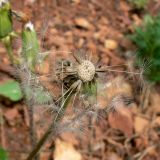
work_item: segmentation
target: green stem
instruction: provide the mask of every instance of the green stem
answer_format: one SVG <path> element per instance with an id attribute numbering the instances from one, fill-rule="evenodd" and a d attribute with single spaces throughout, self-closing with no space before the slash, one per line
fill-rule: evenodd
<path id="1" fill-rule="evenodd" d="M 11 64 L 15 65 L 14 64 L 14 60 L 12 46 L 11 38 L 12 37 L 8 36 L 6 37 L 1 41 L 3 42 L 5 46 L 10 60 Z"/>
<path id="2" fill-rule="evenodd" d="M 6 48 L 8 53 L 9 58 L 11 63 L 14 64 L 14 60 L 13 53 L 11 45 L 7 45 L 9 46 L 6 45 Z"/>
<path id="3" fill-rule="evenodd" d="M 53 124 L 51 124 L 48 129 L 39 141 L 38 143 L 29 155 L 26 160 L 31 160 L 36 156 L 43 145 L 47 140 L 51 134 L 53 130 Z"/>

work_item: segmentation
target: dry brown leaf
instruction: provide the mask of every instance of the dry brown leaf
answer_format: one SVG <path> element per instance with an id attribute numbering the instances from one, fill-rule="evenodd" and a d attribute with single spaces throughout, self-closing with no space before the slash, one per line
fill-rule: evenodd
<path id="1" fill-rule="evenodd" d="M 137 14 L 133 14 L 132 17 L 134 21 L 134 25 L 136 26 L 140 26 L 142 23 L 142 19 L 139 18 Z"/>
<path id="2" fill-rule="evenodd" d="M 149 145 L 148 142 L 149 144 L 148 137 L 146 135 L 144 136 L 141 135 L 141 136 L 135 139 L 136 148 L 140 150 Z"/>
<path id="3" fill-rule="evenodd" d="M 57 139 L 55 143 L 55 148 L 56 146 L 55 150 L 54 157 L 55 160 L 82 160 L 82 157 L 80 153 L 76 151 L 72 144 L 67 142 L 62 141 L 59 139 Z"/>
<path id="4" fill-rule="evenodd" d="M 116 49 L 118 46 L 117 42 L 114 40 L 110 39 L 106 39 L 104 42 L 105 49 L 106 48 L 112 50 Z"/>
<path id="5" fill-rule="evenodd" d="M 19 116 L 19 114 L 16 108 L 11 109 L 7 110 L 4 114 L 5 117 L 8 121 L 12 121 Z"/>
<path id="6" fill-rule="evenodd" d="M 46 61 L 44 61 L 42 65 L 37 67 L 38 72 L 41 74 L 48 74 L 49 72 L 49 67 L 50 67 L 48 62 Z"/>
<path id="7" fill-rule="evenodd" d="M 4 115 L 7 121 L 11 124 L 13 124 L 13 121 L 20 116 L 19 115 L 19 114 L 16 108 L 12 108 L 14 109 L 10 109 L 5 112 Z"/>
<path id="8" fill-rule="evenodd" d="M 85 29 L 91 29 L 92 27 L 91 23 L 86 19 L 84 18 L 76 18 L 75 20 L 75 24 L 79 27 L 81 27 Z"/>
<path id="9" fill-rule="evenodd" d="M 128 13 L 130 9 L 130 6 L 125 2 L 127 1 L 120 1 L 120 7 L 123 12 Z"/>
<path id="10" fill-rule="evenodd" d="M 124 78 L 119 76 L 119 77 L 116 78 L 111 81 L 107 82 L 109 83 L 104 84 L 103 88 L 98 88 L 99 95 L 98 93 L 97 97 L 97 100 L 100 107 L 101 108 L 105 108 L 103 107 L 109 106 L 107 105 L 111 102 L 112 98 L 117 96 L 122 95 L 132 96 L 132 89 L 131 85 L 124 80 Z"/>
<path id="11" fill-rule="evenodd" d="M 138 116 L 136 116 L 134 121 L 134 125 L 135 131 L 136 133 L 140 133 L 144 132 L 144 131 L 147 127 L 149 125 L 149 121 L 146 119 L 142 117 Z"/>
<path id="12" fill-rule="evenodd" d="M 123 107 L 119 107 L 118 110 L 118 112 L 116 112 L 110 113 L 108 118 L 110 126 L 113 128 L 121 130 L 125 135 L 131 135 L 133 132 L 133 122 L 132 115 L 131 111 L 127 108 L 122 106 Z"/>
<path id="13" fill-rule="evenodd" d="M 153 126 L 157 126 L 155 125 L 160 126 L 160 116 L 158 116 L 158 118 L 157 116 L 153 122 Z"/>
<path id="14" fill-rule="evenodd" d="M 72 0 L 73 3 L 78 4 L 82 1 L 80 0 Z"/>
<path id="15" fill-rule="evenodd" d="M 109 62 L 110 58 L 106 55 L 104 54 L 103 53 L 101 62 L 104 64 L 109 64 Z M 104 55 L 104 56 L 103 57 L 103 55 Z"/>
<path id="16" fill-rule="evenodd" d="M 6 51 L 6 49 L 5 48 L 0 46 L 0 53 L 5 53 Z"/>
<path id="17" fill-rule="evenodd" d="M 24 3 L 26 5 L 30 5 L 34 3 L 35 3 L 36 0 L 25 0 Z"/>
<path id="18" fill-rule="evenodd" d="M 40 160 L 47 160 L 50 155 L 49 151 L 48 153 L 46 152 L 44 152 L 40 154 Z"/>
<path id="19" fill-rule="evenodd" d="M 107 160 L 122 160 L 116 153 L 112 152 L 108 153 L 107 154 Z"/>
<path id="20" fill-rule="evenodd" d="M 50 39 L 50 43 L 56 45 L 57 46 L 61 46 L 65 43 L 65 39 L 63 37 L 57 36 L 55 36 Z"/>
<path id="21" fill-rule="evenodd" d="M 160 101 L 160 94 L 155 91 L 154 90 L 150 96 L 151 102 L 151 107 L 150 107 L 152 110 L 153 111 L 156 113 L 160 113 L 160 105 L 159 107 Z"/>
<path id="22" fill-rule="evenodd" d="M 71 133 L 62 133 L 61 136 L 64 141 L 70 143 L 74 145 L 78 145 L 79 143 L 75 136 Z"/>

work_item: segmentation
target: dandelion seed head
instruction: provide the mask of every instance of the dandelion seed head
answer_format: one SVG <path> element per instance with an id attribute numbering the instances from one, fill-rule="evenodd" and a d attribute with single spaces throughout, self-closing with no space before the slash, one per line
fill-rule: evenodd
<path id="1" fill-rule="evenodd" d="M 95 73 L 96 69 L 95 71 L 95 67 L 93 63 L 87 60 L 83 60 L 85 61 L 82 61 L 82 63 L 78 65 L 77 72 L 78 75 L 80 79 L 84 82 L 88 82 L 93 80 Z"/>

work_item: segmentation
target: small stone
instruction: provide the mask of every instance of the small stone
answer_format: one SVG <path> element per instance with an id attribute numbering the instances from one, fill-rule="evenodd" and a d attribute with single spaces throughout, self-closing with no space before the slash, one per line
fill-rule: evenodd
<path id="1" fill-rule="evenodd" d="M 105 48 L 112 50 L 116 49 L 118 46 L 117 42 L 114 40 L 110 39 L 106 39 L 104 43 Z"/>

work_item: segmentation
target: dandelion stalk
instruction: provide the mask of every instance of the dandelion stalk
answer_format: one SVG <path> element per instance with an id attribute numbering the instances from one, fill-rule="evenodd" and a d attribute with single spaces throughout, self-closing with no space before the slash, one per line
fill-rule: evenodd
<path id="1" fill-rule="evenodd" d="M 37 57 L 39 53 L 39 46 L 36 32 L 35 32 L 33 24 L 31 22 L 27 22 L 24 26 L 23 30 L 22 31 L 22 55 L 24 59 L 24 63 L 25 61 L 27 63 L 27 67 L 31 77 L 30 78 L 32 77 L 32 72 L 36 71 L 35 70 L 36 65 Z M 29 83 L 27 87 L 26 85 L 24 88 L 24 92 L 26 96 L 26 98 L 28 105 L 29 108 L 28 111 L 30 119 L 30 140 L 33 148 L 36 145 L 37 141 L 37 135 L 35 126 L 34 113 L 34 108 L 35 100 L 33 95 L 33 98 L 31 92 L 30 94 L 31 89 L 29 85 Z M 35 160 L 37 160 L 39 159 L 39 155 L 36 155 Z M 35 92 L 37 91 L 32 91 Z"/>
<path id="2" fill-rule="evenodd" d="M 72 94 L 68 94 L 66 95 L 67 99 L 66 98 L 65 103 L 63 105 L 63 110 L 62 108 L 61 113 L 57 113 L 55 120 L 54 118 L 53 120 L 49 127 L 42 137 L 34 148 L 29 155 L 26 160 L 32 160 L 38 153 L 42 147 L 50 137 L 53 133 L 54 135 L 55 128 L 56 130 L 57 122 L 58 122 L 62 119 L 68 104 L 69 103 L 72 96 Z"/>
<path id="3" fill-rule="evenodd" d="M 52 134 L 53 130 L 53 124 L 51 124 L 47 131 L 45 133 L 39 141 L 35 147 L 29 155 L 26 160 L 32 160 L 38 153 L 41 148 L 45 143 L 51 134 Z"/>
<path id="4" fill-rule="evenodd" d="M 35 124 L 34 115 L 34 106 L 29 105 L 28 109 L 29 117 L 30 117 L 29 121 L 30 127 L 30 140 L 33 148 L 36 144 L 37 142 L 37 136 Z M 39 155 L 36 155 L 35 158 L 35 160 L 39 160 Z"/>

